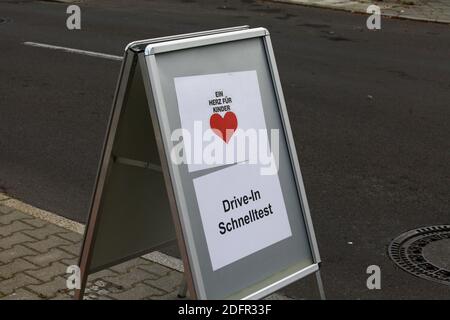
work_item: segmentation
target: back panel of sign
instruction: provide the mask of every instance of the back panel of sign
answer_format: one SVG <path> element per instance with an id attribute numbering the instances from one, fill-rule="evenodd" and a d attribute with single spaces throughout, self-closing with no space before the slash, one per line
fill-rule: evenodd
<path id="1" fill-rule="evenodd" d="M 89 271 L 94 272 L 134 257 L 147 253 L 152 249 L 175 239 L 175 234 L 172 222 L 157 150 L 146 96 L 139 67 L 130 66 L 128 72 L 131 78 L 120 113 L 120 119 L 117 130 L 114 135 L 114 142 L 105 185 L 99 210 L 100 221 L 97 225 L 95 240 L 92 250 L 92 259 L 90 264 Z"/>

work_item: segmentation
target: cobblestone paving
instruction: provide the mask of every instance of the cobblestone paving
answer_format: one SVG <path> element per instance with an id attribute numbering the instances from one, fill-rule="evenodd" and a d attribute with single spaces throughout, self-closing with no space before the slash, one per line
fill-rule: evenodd
<path id="1" fill-rule="evenodd" d="M 1 204 L 6 198 L 0 194 L 0 299 L 72 299 L 73 292 L 66 289 L 66 270 L 69 265 L 76 264 L 82 239 L 81 235 Z M 102 300 L 121 299 L 177 299 L 177 290 L 182 278 L 182 273 L 142 258 L 138 258 L 99 272 L 90 276 L 86 292 L 85 299 L 98 299 Z"/>

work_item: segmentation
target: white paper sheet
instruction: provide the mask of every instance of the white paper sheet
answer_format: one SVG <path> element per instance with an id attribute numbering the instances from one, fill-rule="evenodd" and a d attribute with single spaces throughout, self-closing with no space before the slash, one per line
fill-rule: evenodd
<path id="1" fill-rule="evenodd" d="M 245 163 L 231 166 L 193 180 L 201 217 L 213 270 L 216 270 L 291 236 L 292 235 L 280 184 L 278 175 L 260 175 L 259 166 Z"/>

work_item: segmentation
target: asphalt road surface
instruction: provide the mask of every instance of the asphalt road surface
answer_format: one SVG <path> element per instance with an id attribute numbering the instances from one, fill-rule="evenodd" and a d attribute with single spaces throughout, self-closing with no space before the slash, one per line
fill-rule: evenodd
<path id="1" fill-rule="evenodd" d="M 0 191 L 33 205 L 79 221 L 85 221 L 120 62 L 23 45 L 24 41 L 30 41 L 119 55 L 127 43 L 134 40 L 237 25 L 263 26 L 270 29 L 323 262 L 322 276 L 328 298 L 360 299 L 401 298 L 450 298 L 450 287 L 416 278 L 399 269 L 389 260 L 386 250 L 390 241 L 404 231 L 421 226 L 449 223 L 450 211 L 450 26 L 401 20 L 382 19 L 382 31 L 375 32 L 365 29 L 365 16 L 337 11 L 255 1 L 100 1 L 82 2 L 82 31 L 66 30 L 66 4 L 40 1 L 7 1 L 0 4 Z M 282 293 L 295 298 L 318 298 L 312 276 L 283 289 Z M 381 266 L 382 290 L 368 290 L 366 268 L 373 264 Z"/>

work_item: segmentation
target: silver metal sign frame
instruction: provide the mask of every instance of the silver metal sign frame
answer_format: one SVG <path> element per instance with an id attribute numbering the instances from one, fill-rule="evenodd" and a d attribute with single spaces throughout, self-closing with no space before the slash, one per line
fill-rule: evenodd
<path id="1" fill-rule="evenodd" d="M 207 299 L 201 273 L 198 264 L 199 258 L 192 246 L 194 242 L 189 231 L 191 227 L 188 215 L 187 205 L 180 182 L 180 177 L 170 164 L 170 138 L 171 134 L 166 109 L 157 62 L 157 55 L 169 52 L 236 41 L 253 38 L 261 38 L 264 43 L 265 51 L 270 70 L 279 110 L 286 139 L 291 164 L 295 177 L 295 181 L 305 223 L 313 260 L 312 264 L 300 270 L 296 270 L 283 278 L 241 298 L 246 299 L 258 299 L 268 295 L 281 288 L 295 281 L 319 270 L 320 257 L 304 186 L 288 116 L 285 102 L 272 47 L 269 32 L 263 28 L 244 30 L 215 34 L 146 45 L 145 58 L 146 67 L 149 72 L 148 79 L 145 79 L 146 73 L 143 72 L 146 89 L 152 92 L 154 101 L 154 108 L 150 110 L 154 127 L 160 155 L 164 157 L 161 161 L 172 210 L 172 214 L 176 225 L 178 239 L 184 239 L 181 250 L 185 269 L 189 270 L 186 274 L 189 290 L 192 297 L 200 299 Z"/>

